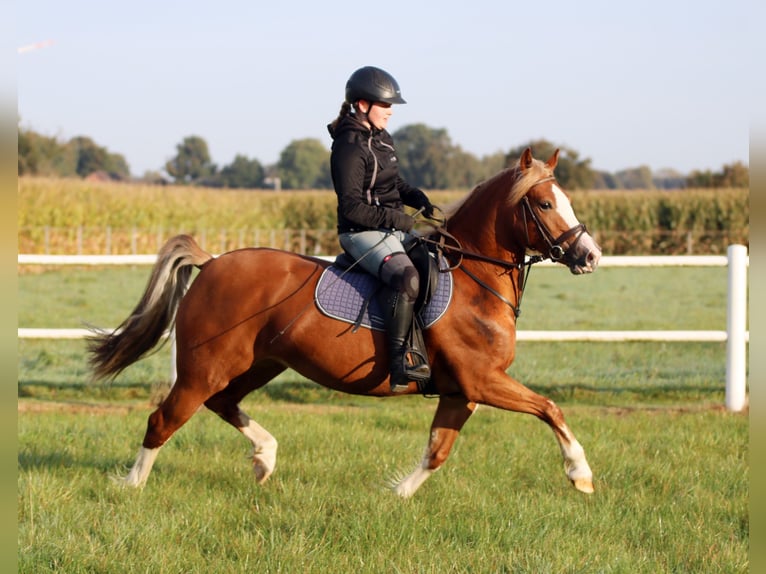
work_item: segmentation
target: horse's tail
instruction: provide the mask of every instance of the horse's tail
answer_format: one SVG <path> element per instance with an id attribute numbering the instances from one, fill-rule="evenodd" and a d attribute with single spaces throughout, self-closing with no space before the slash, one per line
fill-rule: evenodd
<path id="1" fill-rule="evenodd" d="M 205 251 L 189 235 L 179 235 L 170 239 L 161 249 L 142 298 L 131 314 L 111 333 L 95 332 L 88 340 L 89 361 L 96 379 L 114 378 L 123 370 L 140 359 L 155 346 L 174 322 L 177 308 L 186 291 L 194 265 L 199 268 L 213 257 Z"/>

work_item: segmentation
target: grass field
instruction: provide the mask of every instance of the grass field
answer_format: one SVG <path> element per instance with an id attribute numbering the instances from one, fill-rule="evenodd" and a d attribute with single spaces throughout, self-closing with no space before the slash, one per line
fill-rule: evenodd
<path id="1" fill-rule="evenodd" d="M 748 416 L 724 411 L 725 344 L 717 343 L 520 343 L 512 374 L 558 402 L 588 455 L 595 477 L 596 494 L 584 496 L 568 485 L 551 431 L 532 417 L 483 408 L 468 422 L 447 464 L 409 500 L 403 501 L 384 488 L 387 480 L 415 466 L 423 450 L 436 401 L 416 396 L 387 401 L 347 396 L 322 389 L 290 373 L 246 399 L 242 406 L 281 441 L 275 476 L 262 488 L 252 483 L 247 440 L 207 411 L 201 411 L 166 444 L 145 489 L 139 492 L 121 490 L 108 479 L 129 467 L 142 438 L 151 401 L 170 371 L 167 349 L 129 369 L 110 386 L 88 384 L 82 341 L 19 341 L 18 561 L 21 572 L 553 572 L 747 572 L 749 539 L 748 497 Z M 524 301 L 519 329 L 725 329 L 726 270 L 717 268 L 629 269 L 603 268 L 590 277 L 574 278 L 562 269 L 534 269 Z M 114 327 L 136 303 L 148 275 L 148 268 L 36 270 L 19 276 L 19 327 L 81 327 L 83 321 Z"/>

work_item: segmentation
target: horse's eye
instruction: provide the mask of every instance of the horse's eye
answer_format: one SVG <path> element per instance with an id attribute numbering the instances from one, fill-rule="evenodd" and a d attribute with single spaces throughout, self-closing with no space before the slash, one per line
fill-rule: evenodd
<path id="1" fill-rule="evenodd" d="M 540 208 L 544 210 L 548 210 L 552 208 L 552 203 L 548 201 L 543 201 L 539 203 L 540 207 Z"/>

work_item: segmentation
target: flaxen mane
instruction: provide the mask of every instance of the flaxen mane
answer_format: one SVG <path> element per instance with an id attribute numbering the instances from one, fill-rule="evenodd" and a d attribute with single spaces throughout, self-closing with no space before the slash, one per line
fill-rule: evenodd
<path id="1" fill-rule="evenodd" d="M 445 213 L 448 219 L 459 211 L 463 206 L 474 202 L 484 195 L 485 190 L 493 190 L 492 193 L 500 192 L 505 194 L 508 187 L 501 184 L 506 180 L 512 181 L 515 173 L 520 169 L 518 160 L 515 165 L 504 170 L 492 177 L 480 183 L 466 196 L 445 209 Z M 516 205 L 529 191 L 534 185 L 542 179 L 553 176 L 553 170 L 544 162 L 533 158 L 532 164 L 518 179 L 507 194 L 507 200 L 510 206 Z"/>

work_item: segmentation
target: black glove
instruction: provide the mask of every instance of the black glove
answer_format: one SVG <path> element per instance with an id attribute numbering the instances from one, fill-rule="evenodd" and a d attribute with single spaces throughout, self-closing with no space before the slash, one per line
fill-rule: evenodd
<path id="1" fill-rule="evenodd" d="M 414 226 L 415 221 L 413 217 L 403 212 L 395 212 L 395 216 L 394 218 L 395 224 L 395 228 L 402 231 L 409 232 Z"/>
<path id="2" fill-rule="evenodd" d="M 423 203 L 421 204 L 422 214 L 427 218 L 433 218 L 434 212 L 434 207 L 425 195 L 423 198 Z"/>

